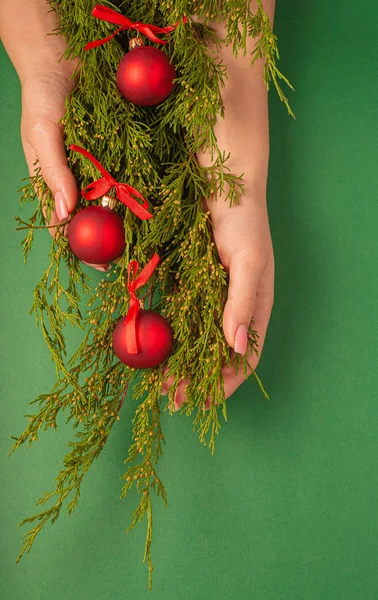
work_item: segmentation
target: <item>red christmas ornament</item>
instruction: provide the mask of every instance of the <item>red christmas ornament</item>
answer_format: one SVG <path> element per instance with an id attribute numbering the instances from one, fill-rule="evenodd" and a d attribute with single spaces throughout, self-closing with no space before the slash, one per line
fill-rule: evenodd
<path id="1" fill-rule="evenodd" d="M 135 291 L 146 283 L 159 261 L 159 255 L 155 254 L 140 274 L 136 276 L 139 266 L 137 261 L 131 261 L 128 270 L 128 290 L 130 294 L 130 303 L 129 310 L 126 316 L 119 319 L 113 331 L 112 343 L 114 352 L 123 363 L 131 367 L 140 369 L 153 367 L 162 363 L 170 353 L 173 343 L 173 335 L 171 327 L 162 316 L 152 311 L 140 309 L 139 304 Z"/>
<path id="2" fill-rule="evenodd" d="M 72 144 L 69 148 L 80 153 L 89 159 L 96 166 L 104 177 L 88 185 L 81 192 L 84 198 L 88 200 L 93 200 L 103 196 L 103 206 L 93 206 L 87 207 L 77 213 L 69 223 L 67 233 L 68 242 L 73 252 L 80 260 L 94 264 L 108 263 L 117 258 L 122 254 L 125 248 L 125 232 L 122 218 L 112 210 L 115 200 L 105 195 L 113 186 L 119 200 L 124 204 L 142 220 L 151 218 L 152 214 L 147 211 L 148 204 L 146 199 L 135 189 L 127 184 L 117 182 L 87 150 Z M 139 203 L 133 196 L 140 198 L 144 204 Z"/>
<path id="3" fill-rule="evenodd" d="M 173 79 L 176 79 L 176 71 L 166 55 L 160 50 L 151 46 L 140 45 L 131 49 L 123 58 L 118 67 L 116 77 L 117 85 L 120 91 L 125 98 L 136 105 L 145 106 L 150 106 L 158 104 L 167 98 L 173 90 L 174 86 Z"/>
<path id="4" fill-rule="evenodd" d="M 137 36 L 129 42 L 129 51 L 121 61 L 118 67 L 116 77 L 118 87 L 123 96 L 131 102 L 138 105 L 147 106 L 158 104 L 167 98 L 175 87 L 173 81 L 176 77 L 176 71 L 166 55 L 159 49 L 149 46 L 144 46 L 141 36 Z M 165 44 L 168 40 L 161 40 L 154 33 L 168 33 L 174 30 L 178 23 L 174 26 L 158 27 L 154 25 L 135 22 L 107 7 L 96 5 L 92 12 L 93 16 L 101 20 L 120 25 L 116 32 L 106 38 L 88 43 L 83 49 L 87 50 L 103 44 L 110 40 L 120 31 L 134 29 L 143 34 L 156 43 Z M 183 23 L 187 23 L 187 18 L 183 17 Z"/>
<path id="5" fill-rule="evenodd" d="M 72 251 L 81 260 L 89 263 L 98 264 L 108 263 L 120 256 L 123 252 L 125 248 L 125 236 L 123 220 L 115 211 L 103 206 L 89 206 L 78 212 L 69 223 L 67 234 L 68 241 Z"/>
<path id="6" fill-rule="evenodd" d="M 126 317 L 121 317 L 118 321 L 113 331 L 113 348 L 116 355 L 122 362 L 130 367 L 141 369 L 154 367 L 162 363 L 167 357 L 172 349 L 173 339 L 172 329 L 166 320 L 160 315 L 152 311 L 146 310 L 139 310 L 136 319 L 136 339 L 138 347 L 137 353 L 132 353 L 127 350 L 127 330 L 124 322 Z"/>

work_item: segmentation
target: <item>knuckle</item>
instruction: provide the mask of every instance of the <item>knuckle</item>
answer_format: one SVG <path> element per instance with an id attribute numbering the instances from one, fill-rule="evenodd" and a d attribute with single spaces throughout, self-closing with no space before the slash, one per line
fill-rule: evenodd
<path id="1" fill-rule="evenodd" d="M 51 129 L 51 125 L 44 118 L 40 118 L 35 120 L 30 124 L 28 128 L 29 136 L 34 139 L 37 138 L 42 138 L 44 141 L 48 137 L 49 133 L 49 129 Z"/>
<path id="2" fill-rule="evenodd" d="M 268 259 L 266 250 L 262 247 L 258 246 L 254 246 L 254 247 L 237 251 L 232 255 L 233 262 L 238 262 L 243 264 L 245 268 L 250 269 L 256 268 L 256 266 L 263 267 L 267 263 Z"/>
<path id="3" fill-rule="evenodd" d="M 246 298 L 245 298 L 243 303 L 244 305 L 245 310 L 249 312 L 251 314 L 253 313 L 255 306 L 255 304 L 252 298 L 248 297 Z"/>

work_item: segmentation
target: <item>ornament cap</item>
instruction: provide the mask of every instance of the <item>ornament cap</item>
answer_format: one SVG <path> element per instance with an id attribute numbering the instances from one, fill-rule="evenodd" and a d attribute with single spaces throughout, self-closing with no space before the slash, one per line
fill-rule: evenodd
<path id="1" fill-rule="evenodd" d="M 112 210 L 115 208 L 117 201 L 115 197 L 109 195 L 105 195 L 102 197 L 101 204 L 102 206 L 106 208 L 106 207 Z"/>
<path id="2" fill-rule="evenodd" d="M 139 36 L 138 36 L 131 38 L 129 41 L 129 50 L 131 50 L 137 47 L 145 45 L 144 44 L 143 39 Z"/>

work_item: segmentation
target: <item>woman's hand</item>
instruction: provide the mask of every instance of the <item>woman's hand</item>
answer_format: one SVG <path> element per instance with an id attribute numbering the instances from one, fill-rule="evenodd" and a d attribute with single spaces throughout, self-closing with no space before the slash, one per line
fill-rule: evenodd
<path id="1" fill-rule="evenodd" d="M 65 61 L 65 63 L 53 64 L 39 72 L 34 72 L 22 82 L 22 109 L 21 134 L 23 147 L 30 175 L 34 174 L 37 156 L 43 178 L 50 189 L 55 201 L 55 209 L 48 224 L 55 225 L 67 219 L 70 213 L 74 210 L 78 194 L 75 180 L 68 166 L 65 152 L 63 127 L 59 123 L 65 113 L 65 101 L 77 82 L 71 79 L 75 63 Z M 110 264 L 100 265 L 92 265 L 97 270 L 105 272 L 111 268 Z M 55 229 L 49 229 L 50 233 L 54 235 Z"/>
<path id="2" fill-rule="evenodd" d="M 57 28 L 57 13 L 52 10 L 48 0 L 0 0 L 0 34 L 7 52 L 19 76 L 22 89 L 22 110 L 21 133 L 23 147 L 30 175 L 35 175 L 37 157 L 43 176 L 53 195 L 55 202 L 55 210 L 48 225 L 56 225 L 65 220 L 74 209 L 78 194 L 75 180 L 67 164 L 64 142 L 63 128 L 59 123 L 65 112 L 65 101 L 77 82 L 71 79 L 76 65 L 76 61 L 60 60 L 67 46 L 62 36 L 50 34 Z M 110 265 L 90 265 L 102 271 L 110 270 Z M 50 232 L 53 236 L 56 229 L 50 228 Z"/>
<path id="3" fill-rule="evenodd" d="M 224 118 L 218 118 L 214 131 L 219 149 L 230 156 L 226 165 L 236 177 L 242 174 L 245 192 L 239 205 L 230 206 L 225 199 L 227 189 L 216 199 L 206 199 L 206 206 L 210 212 L 214 228 L 214 236 L 220 259 L 229 275 L 228 296 L 223 315 L 223 326 L 225 337 L 233 351 L 245 355 L 247 348 L 247 331 L 253 316 L 253 329 L 259 334 L 258 343 L 259 357 L 254 353 L 247 358 L 252 368 L 256 369 L 262 351 L 273 304 L 274 290 L 274 259 L 266 201 L 266 192 L 269 152 L 269 135 L 267 90 L 264 81 L 264 62 L 259 58 L 251 68 L 251 55 L 255 46 L 255 40 L 247 37 L 245 57 L 240 51 L 237 57 L 233 56 L 232 47 L 222 44 L 221 49 L 211 48 L 226 65 L 228 77 L 222 90 L 222 96 L 225 112 Z M 244 380 L 243 368 L 236 373 L 235 368 L 223 369 L 224 390 L 227 399 Z M 188 381 L 181 381 L 177 387 L 174 400 L 176 410 L 186 401 L 185 388 Z M 208 153 L 201 150 L 196 155 L 201 166 L 208 167 L 214 164 Z M 224 40 L 227 32 L 225 23 L 213 22 L 209 25 L 217 31 L 220 38 Z M 274 0 L 264 0 L 264 8 L 273 24 L 274 10 Z M 163 386 L 164 394 L 173 383 L 174 379 L 170 377 Z M 257 10 L 256 0 L 251 0 L 251 10 Z M 194 16 L 193 21 L 204 23 L 204 19 Z"/>
<path id="4" fill-rule="evenodd" d="M 65 100 L 73 88 L 75 82 L 69 80 L 73 70 L 69 66 L 51 65 L 47 69 L 41 65 L 41 71 L 33 72 L 21 82 L 22 86 L 22 106 L 21 135 L 24 152 L 30 175 L 34 175 L 36 167 L 40 166 L 43 178 L 50 189 L 55 201 L 55 210 L 49 224 L 54 225 L 66 220 L 75 207 L 78 194 L 75 180 L 67 164 L 62 127 L 59 123 L 65 113 Z"/>
<path id="5" fill-rule="evenodd" d="M 246 194 L 239 205 L 230 206 L 224 199 L 211 199 L 206 202 L 206 208 L 211 212 L 211 219 L 214 226 L 214 237 L 220 259 L 229 276 L 228 295 L 223 314 L 223 329 L 227 341 L 234 351 L 246 356 L 252 368 L 256 369 L 263 348 L 274 299 L 274 257 L 266 203 L 263 190 L 245 186 Z M 242 367 L 236 372 L 235 367 L 224 367 L 222 371 L 226 398 L 232 395 L 245 379 Z M 259 358 L 255 353 L 247 354 L 247 332 L 253 316 L 253 329 L 259 334 L 258 342 Z M 176 411 L 186 401 L 185 386 L 189 381 L 179 382 L 174 401 Z M 168 378 L 165 391 L 173 384 L 173 378 Z"/>
<path id="6" fill-rule="evenodd" d="M 259 198 L 260 191 L 249 189 L 248 195 L 243 197 L 241 204 L 229 207 L 229 203 L 222 200 L 209 200 L 207 204 L 214 227 L 214 236 L 220 259 L 229 275 L 228 295 L 223 314 L 223 327 L 226 340 L 235 352 L 245 355 L 247 348 L 247 331 L 253 316 L 253 329 L 259 334 L 258 347 L 260 356 L 262 351 L 274 300 L 274 257 L 266 203 L 265 198 Z M 224 368 L 223 373 L 226 398 L 230 396 L 244 380 L 243 368 L 236 374 L 235 368 Z M 259 361 L 258 356 L 254 353 L 247 357 L 252 368 L 256 368 Z"/>

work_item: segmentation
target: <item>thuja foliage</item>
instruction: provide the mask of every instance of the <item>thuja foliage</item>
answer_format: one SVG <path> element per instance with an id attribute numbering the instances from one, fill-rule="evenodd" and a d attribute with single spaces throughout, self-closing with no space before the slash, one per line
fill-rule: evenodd
<path id="1" fill-rule="evenodd" d="M 165 439 L 159 422 L 162 410 L 173 411 L 173 396 L 180 380 L 191 380 L 186 389 L 188 401 L 180 411 L 191 416 L 201 441 L 214 452 L 220 413 L 227 419 L 221 368 L 235 360 L 246 376 L 252 372 L 265 396 L 263 385 L 245 357 L 232 358 L 222 330 L 222 316 L 228 277 L 221 263 L 213 239 L 211 222 L 203 200 L 223 192 L 231 204 L 239 201 L 244 189 L 241 177 L 231 173 L 226 164 L 228 157 L 218 149 L 213 130 L 218 115 L 224 116 L 221 89 L 227 76 L 226 67 L 209 52 L 208 44 L 221 45 L 216 33 L 207 23 L 221 19 L 227 22 L 227 44 L 232 44 L 235 55 L 244 50 L 248 35 L 257 39 L 251 62 L 265 56 L 265 84 L 273 83 L 291 114 L 291 110 L 278 80 L 287 81 L 277 68 L 278 51 L 274 34 L 260 0 L 254 14 L 245 0 L 214 1 L 163 0 L 103 2 L 133 20 L 164 26 L 188 17 L 187 25 L 180 24 L 170 36 L 170 43 L 158 47 L 169 56 L 177 71 L 176 87 L 166 101 L 154 107 L 140 107 L 127 102 L 118 91 L 115 78 L 117 66 L 127 48 L 128 36 L 125 32 L 103 46 L 84 53 L 86 42 L 108 36 L 115 27 L 91 17 L 94 0 L 60 0 L 51 4 L 61 17 L 57 34 L 63 34 L 69 44 L 64 58 L 79 58 L 75 74 L 78 83 L 67 101 L 63 122 L 67 147 L 73 143 L 88 149 L 114 177 L 135 187 L 149 200 L 154 217 L 142 222 L 119 202 L 116 209 L 124 218 L 127 247 L 121 260 L 93 291 L 88 277 L 69 248 L 62 224 L 53 237 L 47 268 L 35 290 L 32 309 L 55 363 L 57 381 L 51 390 L 35 398 L 36 413 L 30 414 L 27 429 L 15 440 L 12 452 L 24 443 L 33 444 L 45 429 L 56 428 L 58 415 L 63 412 L 76 433 L 55 482 L 55 489 L 39 498 L 40 513 L 22 521 L 33 526 L 25 535 L 19 558 L 30 549 L 42 526 L 57 519 L 64 504 L 70 514 L 77 506 L 83 478 L 101 452 L 122 408 L 128 386 L 133 385 L 133 399 L 137 401 L 122 495 L 135 486 L 140 495 L 129 529 L 146 516 L 147 530 L 144 558 L 148 563 L 151 588 L 152 489 L 166 502 L 166 493 L 155 468 Z M 118 361 L 112 352 L 111 339 L 114 322 L 128 311 L 127 269 L 130 259 L 137 259 L 143 267 L 155 251 L 162 260 L 143 291 L 144 301 L 167 317 L 174 331 L 175 346 L 165 365 L 138 373 Z M 22 202 L 36 202 L 36 209 L 27 223 L 18 218 L 19 228 L 28 230 L 22 245 L 26 262 L 37 229 L 43 229 L 53 207 L 53 199 L 39 171 L 22 190 Z M 86 157 L 71 154 L 68 158 L 80 189 L 99 177 L 98 173 Z M 68 324 L 83 329 L 83 339 L 75 354 L 68 359 L 63 328 Z M 195 154 L 200 147 L 210 150 L 214 162 L 210 168 L 200 167 Z M 167 369 L 175 381 L 165 402 L 161 395 L 162 380 Z M 249 332 L 249 351 L 258 354 L 258 336 L 251 325 Z M 87 307 L 82 308 L 81 294 L 91 294 Z M 205 17 L 205 24 L 192 22 L 190 15 Z M 75 210 L 88 205 L 81 197 Z M 206 409 L 206 398 L 211 397 L 210 409 Z"/>

